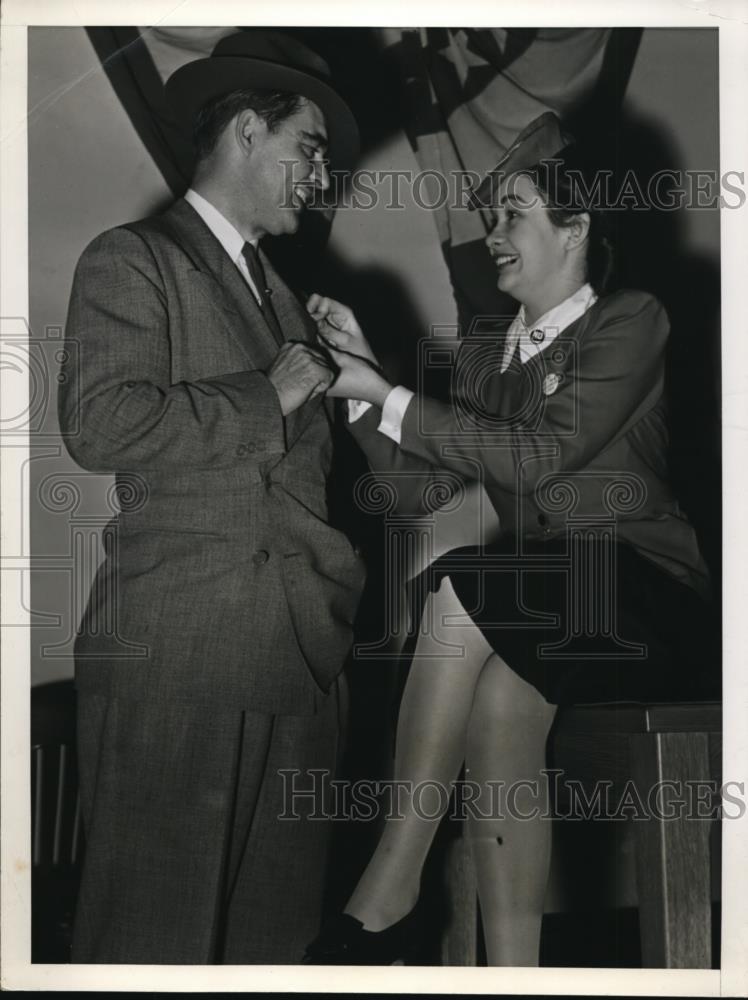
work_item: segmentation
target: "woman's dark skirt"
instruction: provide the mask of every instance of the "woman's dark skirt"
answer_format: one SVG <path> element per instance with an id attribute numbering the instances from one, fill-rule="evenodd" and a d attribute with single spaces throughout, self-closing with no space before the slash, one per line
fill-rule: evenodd
<path id="1" fill-rule="evenodd" d="M 413 621 L 419 622 L 428 592 L 438 589 L 443 578 L 448 576 L 460 602 L 502 659 L 551 703 L 561 705 L 624 701 L 647 702 L 707 700 L 720 697 L 721 677 L 718 624 L 715 608 L 697 593 L 625 543 L 589 535 L 585 538 L 520 539 L 510 535 L 491 545 L 456 549 L 439 558 L 411 584 Z"/>

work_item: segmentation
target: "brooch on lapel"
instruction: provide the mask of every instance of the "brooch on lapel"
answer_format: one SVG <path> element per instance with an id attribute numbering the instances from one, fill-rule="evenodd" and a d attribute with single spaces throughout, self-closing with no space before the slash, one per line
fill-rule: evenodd
<path id="1" fill-rule="evenodd" d="M 547 374 L 543 382 L 543 393 L 547 396 L 552 394 L 557 390 L 562 378 L 560 374 L 553 372 L 551 373 Z"/>

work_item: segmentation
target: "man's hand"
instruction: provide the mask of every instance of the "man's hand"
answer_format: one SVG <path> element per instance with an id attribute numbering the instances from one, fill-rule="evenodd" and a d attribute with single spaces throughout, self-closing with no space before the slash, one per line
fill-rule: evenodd
<path id="1" fill-rule="evenodd" d="M 359 359 L 356 355 L 330 349 L 330 355 L 339 369 L 339 373 L 326 393 L 328 397 L 342 398 L 363 401 L 382 407 L 387 396 L 393 387 L 368 361 Z"/>
<path id="2" fill-rule="evenodd" d="M 282 346 L 267 373 L 268 378 L 276 390 L 284 417 L 296 410 L 311 398 L 324 392 L 331 384 L 336 374 L 322 350 L 318 349 L 309 344 L 300 342 L 288 342 Z"/>
<path id="3" fill-rule="evenodd" d="M 359 356 L 367 358 L 375 364 L 379 364 L 352 311 L 349 307 L 330 298 L 314 293 L 309 298 L 306 305 L 307 310 L 316 323 L 321 340 L 330 348 L 337 348 Z"/>

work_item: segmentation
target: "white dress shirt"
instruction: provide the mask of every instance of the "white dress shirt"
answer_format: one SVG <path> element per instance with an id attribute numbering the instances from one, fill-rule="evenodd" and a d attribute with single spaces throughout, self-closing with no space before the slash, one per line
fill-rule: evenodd
<path id="1" fill-rule="evenodd" d="M 262 305 L 260 294 L 250 276 L 247 264 L 242 252 L 245 242 L 251 242 L 256 249 L 258 240 L 246 241 L 229 220 L 221 213 L 206 199 L 194 190 L 190 188 L 183 197 L 195 209 L 226 251 L 242 275 L 258 303 Z"/>
<path id="2" fill-rule="evenodd" d="M 547 312 L 528 327 L 525 321 L 525 309 L 523 305 L 507 331 L 504 353 L 500 369 L 502 373 L 508 369 L 515 351 L 519 350 L 520 363 L 524 364 L 537 354 L 546 349 L 560 333 L 584 314 L 598 298 L 589 284 L 584 284 L 570 296 Z M 390 392 L 384 402 L 378 430 L 400 445 L 402 424 L 407 409 L 414 395 L 412 391 L 402 386 L 396 386 Z M 349 422 L 357 419 L 367 410 L 370 404 L 350 401 L 349 406 Z"/>

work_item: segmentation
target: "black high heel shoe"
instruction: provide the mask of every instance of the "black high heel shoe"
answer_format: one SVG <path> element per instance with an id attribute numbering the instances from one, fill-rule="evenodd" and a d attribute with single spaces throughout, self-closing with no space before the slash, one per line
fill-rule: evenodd
<path id="1" fill-rule="evenodd" d="M 301 964 L 338 965 L 391 965 L 396 961 L 406 959 L 413 949 L 412 932 L 414 928 L 417 906 L 398 922 L 379 932 L 366 931 L 361 921 L 348 914 L 342 913 L 328 921 L 317 938 L 307 948 Z"/>

